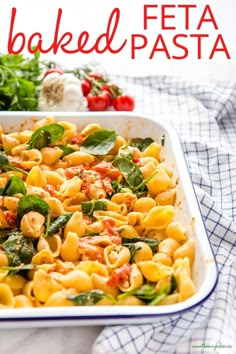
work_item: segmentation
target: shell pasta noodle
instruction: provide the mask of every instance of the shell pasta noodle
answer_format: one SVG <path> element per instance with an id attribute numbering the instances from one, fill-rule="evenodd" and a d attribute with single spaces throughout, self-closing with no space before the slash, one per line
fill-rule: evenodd
<path id="1" fill-rule="evenodd" d="M 145 138 L 120 136 L 116 131 L 106 129 L 98 124 L 88 124 L 79 130 L 75 124 L 64 121 L 57 121 L 51 116 L 37 121 L 31 130 L 8 132 L 1 129 L 0 140 L 1 147 L 0 158 L 0 309 L 31 307 L 76 306 L 146 306 L 163 306 L 185 301 L 197 292 L 197 287 L 192 276 L 192 270 L 195 260 L 195 243 L 189 232 L 188 226 L 178 218 L 178 204 L 176 200 L 178 178 L 174 177 L 173 167 L 166 162 L 161 141 L 154 141 L 150 136 Z"/>

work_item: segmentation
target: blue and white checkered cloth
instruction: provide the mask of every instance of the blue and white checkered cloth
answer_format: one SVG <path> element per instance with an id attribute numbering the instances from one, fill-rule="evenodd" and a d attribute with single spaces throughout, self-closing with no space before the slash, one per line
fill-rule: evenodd
<path id="1" fill-rule="evenodd" d="M 179 132 L 187 159 L 191 176 L 200 204 L 209 238 L 217 261 L 220 274 L 216 290 L 204 304 L 178 316 L 168 317 L 164 320 L 157 319 L 156 323 L 141 325 L 108 326 L 100 333 L 93 346 L 92 354 L 162 354 L 217 353 L 236 354 L 236 200 L 236 83 L 230 82 L 219 82 L 195 83 L 177 78 L 162 76 L 136 78 L 115 76 L 111 78 L 136 97 L 136 111 L 170 122 Z"/>

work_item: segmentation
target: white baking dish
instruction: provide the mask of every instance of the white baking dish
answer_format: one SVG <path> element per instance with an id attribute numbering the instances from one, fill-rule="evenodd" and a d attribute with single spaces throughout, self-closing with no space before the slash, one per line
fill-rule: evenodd
<path id="1" fill-rule="evenodd" d="M 177 304 L 165 306 L 109 306 L 41 308 L 4 309 L 0 311 L 0 328 L 60 326 L 109 324 L 146 323 L 157 321 L 159 317 L 173 316 L 200 304 L 206 300 L 215 288 L 218 277 L 217 266 L 208 239 L 193 187 L 191 181 L 178 135 L 171 126 L 157 119 L 147 117 L 134 113 L 119 113 L 107 112 L 105 113 L 57 113 L 52 115 L 58 120 L 66 120 L 77 124 L 80 129 L 89 123 L 100 123 L 103 128 L 115 130 L 124 136 L 135 137 L 151 137 L 158 141 L 165 135 L 164 156 L 166 161 L 173 166 L 175 177 L 179 179 L 177 195 L 177 203 L 178 207 L 177 218 L 183 222 L 188 229 L 189 237 L 194 239 L 196 244 L 196 256 L 193 268 L 193 278 L 198 290 L 195 295 L 183 302 Z M 0 116 L 0 123 L 7 132 L 25 129 L 37 120 L 45 117 L 48 113 L 32 113 L 22 112 L 18 113 L 2 112 Z"/>

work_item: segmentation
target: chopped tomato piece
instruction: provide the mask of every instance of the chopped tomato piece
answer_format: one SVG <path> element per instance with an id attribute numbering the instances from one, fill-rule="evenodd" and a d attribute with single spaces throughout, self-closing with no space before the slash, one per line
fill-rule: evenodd
<path id="1" fill-rule="evenodd" d="M 115 227 L 116 225 L 115 226 L 115 221 L 111 219 L 107 218 L 107 219 L 102 220 L 102 222 L 105 228 L 111 227 Z"/>
<path id="2" fill-rule="evenodd" d="M 121 285 L 130 279 L 129 278 L 129 277 L 131 273 L 132 269 L 131 265 L 128 263 L 126 264 L 125 264 L 121 267 L 114 270 L 111 274 L 108 281 L 107 280 L 107 285 L 112 286 L 117 286 Z"/>
<path id="3" fill-rule="evenodd" d="M 17 214 L 15 212 L 9 211 L 3 211 L 3 214 L 9 226 L 12 228 L 17 226 Z"/>
<path id="4" fill-rule="evenodd" d="M 121 174 L 121 173 L 117 168 L 112 165 L 112 163 L 106 161 L 102 161 L 93 166 L 91 169 L 100 173 L 108 177 L 112 180 L 116 180 Z"/>
<path id="5" fill-rule="evenodd" d="M 80 166 L 73 167 L 69 167 L 65 169 L 65 176 L 69 179 L 74 178 L 72 177 L 78 176 L 84 171 L 85 167 L 84 165 L 80 165 Z"/>
<path id="6" fill-rule="evenodd" d="M 55 192 L 55 187 L 54 186 L 50 184 L 46 184 L 46 187 L 45 185 L 44 190 L 48 192 L 51 196 L 54 196 Z"/>
<path id="7" fill-rule="evenodd" d="M 97 261 L 103 264 L 105 264 L 104 253 L 104 249 L 101 247 L 93 245 L 87 243 L 82 240 L 79 245 L 79 250 L 82 256 L 81 260 L 86 260 Z"/>
<path id="8" fill-rule="evenodd" d="M 74 144 L 81 145 L 86 138 L 86 135 L 84 134 L 80 134 L 82 133 L 75 135 L 71 140 L 71 144 Z"/>
<path id="9" fill-rule="evenodd" d="M 112 180 L 117 180 L 118 178 L 121 174 L 121 173 L 117 168 L 113 168 L 107 172 L 107 176 Z"/>
<path id="10" fill-rule="evenodd" d="M 120 238 L 120 234 L 119 234 L 117 226 L 115 224 L 114 220 L 108 218 L 103 220 L 102 219 L 102 223 L 104 227 L 104 230 L 102 234 L 112 236 L 117 236 L 115 237 L 119 236 Z"/>
<path id="11" fill-rule="evenodd" d="M 117 245 L 121 245 L 122 241 L 121 243 L 121 236 L 119 235 L 111 235 L 110 238 L 113 243 Z"/>
<path id="12" fill-rule="evenodd" d="M 113 189 L 112 187 L 110 178 L 106 177 L 102 180 L 102 187 L 108 195 L 112 193 L 113 193 Z"/>
<path id="13" fill-rule="evenodd" d="M 85 193 L 86 195 L 89 194 L 90 186 L 90 184 L 88 183 L 83 183 L 81 186 L 81 191 Z"/>

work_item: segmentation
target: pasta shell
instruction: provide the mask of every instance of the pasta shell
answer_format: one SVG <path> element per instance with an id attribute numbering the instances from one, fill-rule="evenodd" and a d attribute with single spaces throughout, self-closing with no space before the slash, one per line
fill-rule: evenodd
<path id="1" fill-rule="evenodd" d="M 163 278 L 167 277 L 173 274 L 173 269 L 160 263 L 158 263 L 151 261 L 146 261 L 144 262 L 139 262 L 138 265 L 139 268 L 144 277 L 148 280 L 152 282 L 156 282 Z"/>

